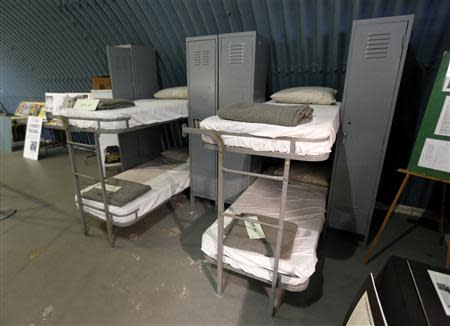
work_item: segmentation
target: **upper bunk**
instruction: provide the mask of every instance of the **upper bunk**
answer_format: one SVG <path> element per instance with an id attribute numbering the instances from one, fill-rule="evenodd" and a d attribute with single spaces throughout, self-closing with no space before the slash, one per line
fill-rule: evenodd
<path id="1" fill-rule="evenodd" d="M 60 116 L 67 118 L 72 126 L 81 131 L 101 131 L 105 133 L 118 133 L 131 131 L 141 128 L 159 124 L 177 120 L 187 118 L 188 114 L 188 99 L 156 99 L 143 99 L 134 101 L 135 105 L 130 107 L 107 110 L 95 111 L 83 111 L 72 108 L 65 108 L 60 111 Z"/>

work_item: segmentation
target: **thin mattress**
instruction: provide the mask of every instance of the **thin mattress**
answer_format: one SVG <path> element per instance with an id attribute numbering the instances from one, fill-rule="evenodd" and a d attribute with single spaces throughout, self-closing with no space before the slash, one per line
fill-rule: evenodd
<path id="1" fill-rule="evenodd" d="M 205 119 L 200 123 L 200 128 L 218 131 L 234 133 L 243 133 L 268 138 L 266 139 L 234 136 L 222 136 L 225 145 L 230 146 L 248 148 L 257 151 L 290 153 L 290 141 L 279 140 L 275 139 L 281 137 L 301 138 L 301 141 L 297 141 L 295 145 L 295 154 L 302 156 L 322 157 L 320 160 L 327 159 L 334 143 L 336 139 L 336 135 L 339 128 L 339 114 L 340 102 L 335 105 L 310 105 L 313 109 L 313 119 L 309 122 L 293 127 L 255 123 L 249 123 L 222 119 L 217 116 L 212 116 Z M 203 136 L 203 140 L 208 143 L 215 144 L 208 136 Z M 269 101 L 268 104 L 283 105 L 293 105 Z"/>
<path id="2" fill-rule="evenodd" d="M 314 273 L 317 261 L 316 250 L 324 219 L 327 188 L 308 184 L 297 184 L 288 186 L 285 221 L 291 221 L 298 225 L 297 233 L 294 241 L 292 253 L 289 259 L 279 259 L 279 270 L 282 285 L 296 291 L 304 290 L 308 285 L 310 276 Z M 225 211 L 232 214 L 247 213 L 264 215 L 278 218 L 282 185 L 280 182 L 259 178 Z M 274 258 L 249 251 L 223 246 L 224 262 L 234 268 L 268 281 L 272 281 Z M 201 247 L 203 252 L 213 259 L 217 259 L 217 219 L 203 234 Z M 225 228 L 233 220 L 225 216 L 224 221 Z"/>
<path id="3" fill-rule="evenodd" d="M 156 123 L 160 123 L 187 117 L 188 115 L 188 101 L 180 99 L 144 99 L 134 101 L 135 107 L 97 111 L 82 111 L 71 108 L 66 108 L 61 110 L 61 115 L 70 118 L 83 118 L 96 119 L 100 118 L 105 119 L 113 119 L 127 117 L 131 118 L 129 121 L 129 127 L 134 127 Z M 126 128 L 126 121 L 109 121 L 107 122 L 101 122 L 101 129 L 116 130 Z M 71 125 L 81 128 L 92 129 L 98 128 L 97 121 L 81 120 L 74 120 L 70 120 Z"/>
<path id="4" fill-rule="evenodd" d="M 188 188 L 190 184 L 190 173 L 189 162 L 174 162 L 162 157 L 156 159 L 143 164 L 114 176 L 116 178 L 140 183 L 150 185 L 152 189 L 124 206 L 120 207 L 109 205 L 109 209 L 112 216 L 113 224 L 119 226 L 128 226 L 134 224 L 148 213 L 175 195 Z M 100 219 L 105 220 L 105 215 L 103 211 L 84 206 L 84 210 L 89 213 Z M 103 209 L 104 205 L 103 202 L 88 200 L 83 198 L 83 203 Z M 94 187 L 90 186 L 82 190 L 82 193 Z M 133 212 L 138 208 L 137 217 Z"/>

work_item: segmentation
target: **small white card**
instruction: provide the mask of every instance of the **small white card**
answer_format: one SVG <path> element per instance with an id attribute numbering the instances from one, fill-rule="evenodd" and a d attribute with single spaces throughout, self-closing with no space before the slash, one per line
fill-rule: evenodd
<path id="1" fill-rule="evenodd" d="M 84 111 L 95 111 L 98 105 L 99 101 L 99 99 L 77 99 L 74 106 L 74 109 Z"/>
<path id="2" fill-rule="evenodd" d="M 260 224 L 258 222 L 257 224 L 258 220 L 257 216 L 246 216 L 246 218 L 254 220 L 256 222 L 244 221 L 249 238 L 250 239 L 261 239 L 265 238 L 265 235 Z"/>
<path id="3" fill-rule="evenodd" d="M 105 187 L 106 191 L 111 192 L 116 192 L 123 188 L 121 187 L 123 186 L 117 186 L 106 184 L 105 183 Z M 101 183 L 97 183 L 94 187 L 96 189 L 97 189 L 101 190 L 102 188 Z"/>

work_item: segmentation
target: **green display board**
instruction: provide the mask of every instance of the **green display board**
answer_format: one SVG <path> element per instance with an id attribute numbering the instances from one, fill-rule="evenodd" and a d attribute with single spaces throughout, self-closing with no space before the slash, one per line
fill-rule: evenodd
<path id="1" fill-rule="evenodd" d="M 433 87 L 415 144 L 409 161 L 408 168 L 409 171 L 444 180 L 450 180 L 450 69 L 449 65 L 450 59 L 450 52 L 446 51 L 443 56 Z"/>

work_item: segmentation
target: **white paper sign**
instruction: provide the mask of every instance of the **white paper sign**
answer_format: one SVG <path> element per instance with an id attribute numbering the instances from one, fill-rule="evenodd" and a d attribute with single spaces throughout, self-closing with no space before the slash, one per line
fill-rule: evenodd
<path id="1" fill-rule="evenodd" d="M 418 166 L 446 172 L 450 174 L 450 141 L 446 141 L 428 138 L 425 141 L 420 158 L 419 159 Z"/>
<path id="2" fill-rule="evenodd" d="M 445 92 L 450 92 L 450 61 L 449 64 L 444 80 L 444 82 L 442 90 Z"/>
<path id="3" fill-rule="evenodd" d="M 443 107 L 441 111 L 439 119 L 436 127 L 435 134 L 440 135 L 446 136 L 450 136 L 450 96 L 446 96 Z"/>
<path id="4" fill-rule="evenodd" d="M 123 188 L 121 187 L 123 186 L 117 186 L 106 184 L 105 185 L 105 190 L 109 192 L 116 192 Z M 94 187 L 96 189 L 102 190 L 102 188 L 101 183 L 97 183 Z"/>
<path id="5" fill-rule="evenodd" d="M 95 111 L 98 105 L 99 101 L 99 99 L 77 99 L 74 106 L 74 109 L 84 111 Z"/>
<path id="6" fill-rule="evenodd" d="M 246 216 L 246 218 L 250 219 L 255 220 L 255 222 L 245 221 L 244 221 L 249 238 L 250 239 L 261 239 L 265 238 L 265 235 L 260 224 L 256 222 L 259 221 L 257 217 L 258 216 Z"/>
<path id="7" fill-rule="evenodd" d="M 41 134 L 43 119 L 40 117 L 28 116 L 25 140 L 24 146 L 23 157 L 34 160 L 38 160 Z"/>

